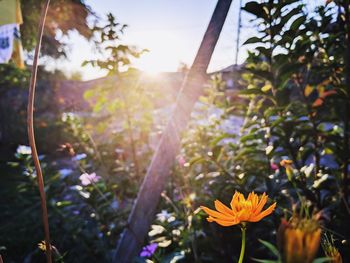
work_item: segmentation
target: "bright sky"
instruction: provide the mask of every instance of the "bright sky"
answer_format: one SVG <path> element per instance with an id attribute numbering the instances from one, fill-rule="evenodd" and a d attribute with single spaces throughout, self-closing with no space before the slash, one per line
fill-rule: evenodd
<path id="1" fill-rule="evenodd" d="M 118 21 L 129 25 L 123 38 L 124 43 L 135 45 L 141 48 L 146 48 L 151 51 L 133 62 L 133 66 L 145 71 L 153 72 L 166 71 L 176 71 L 181 62 L 191 65 L 216 4 L 216 0 L 127 0 L 85 0 L 100 17 L 110 12 L 115 15 Z M 234 0 L 210 65 L 209 71 L 220 69 L 233 64 L 235 52 L 236 35 L 238 19 L 238 0 Z M 103 76 L 105 73 L 90 67 L 81 68 L 81 63 L 86 59 L 94 58 L 93 50 L 87 41 L 73 33 L 67 41 L 71 47 L 70 61 L 57 62 L 56 66 L 68 72 L 80 71 L 85 79 L 92 79 Z M 241 34 L 241 43 L 255 33 L 253 29 L 246 26 L 250 24 L 246 15 L 242 12 L 242 22 L 245 27 Z M 243 61 L 247 52 L 241 48 L 239 55 L 239 63 Z"/>

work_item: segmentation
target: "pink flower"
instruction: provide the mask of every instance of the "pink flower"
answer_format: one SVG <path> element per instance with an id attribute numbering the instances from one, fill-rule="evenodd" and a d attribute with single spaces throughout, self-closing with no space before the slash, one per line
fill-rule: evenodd
<path id="1" fill-rule="evenodd" d="M 185 166 L 183 165 L 187 162 L 186 161 L 185 159 L 182 155 L 177 158 L 178 164 L 181 166 Z"/>
<path id="2" fill-rule="evenodd" d="M 270 166 L 272 170 L 277 170 L 279 168 L 278 165 L 274 164 L 276 163 L 271 163 Z"/>
<path id="3" fill-rule="evenodd" d="M 90 185 L 90 184 L 98 182 L 101 178 L 101 177 L 96 175 L 96 173 L 90 173 L 92 174 L 84 173 L 79 177 L 79 178 L 81 182 L 82 185 L 85 186 Z"/>

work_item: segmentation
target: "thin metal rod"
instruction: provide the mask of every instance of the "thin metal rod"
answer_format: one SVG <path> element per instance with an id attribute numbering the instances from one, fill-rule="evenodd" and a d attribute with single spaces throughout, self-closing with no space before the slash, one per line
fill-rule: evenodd
<path id="1" fill-rule="evenodd" d="M 240 39 L 241 23 L 241 16 L 242 8 L 241 10 L 242 4 L 242 0 L 240 0 L 239 3 L 239 8 L 238 21 L 237 30 L 236 41 L 235 60 L 234 64 L 237 65 L 238 61 L 238 57 L 240 46 L 239 47 L 240 43 Z"/>
<path id="2" fill-rule="evenodd" d="M 51 0 L 47 0 L 42 8 L 38 30 L 37 40 L 37 44 L 35 50 L 30 82 L 27 112 L 27 124 L 29 144 L 31 148 L 32 156 L 34 163 L 37 176 L 37 180 L 40 196 L 42 215 L 42 219 L 44 227 L 45 240 L 46 248 L 46 258 L 48 263 L 52 263 L 52 257 L 50 237 L 49 230 L 48 213 L 47 211 L 46 196 L 44 188 L 44 182 L 41 168 L 36 146 L 35 140 L 33 119 L 35 91 L 36 85 L 37 73 L 38 65 L 38 61 L 41 45 L 43 32 L 48 9 L 50 1 Z"/>

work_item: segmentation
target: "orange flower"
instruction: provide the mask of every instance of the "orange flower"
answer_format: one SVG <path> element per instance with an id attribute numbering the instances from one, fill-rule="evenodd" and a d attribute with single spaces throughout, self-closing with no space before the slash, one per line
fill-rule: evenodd
<path id="1" fill-rule="evenodd" d="M 293 179 L 292 178 L 293 172 L 293 168 L 292 166 L 293 162 L 292 160 L 284 159 L 280 162 L 280 165 L 286 169 L 286 173 L 288 177 L 289 180 Z"/>
<path id="2" fill-rule="evenodd" d="M 302 219 L 295 217 L 287 221 L 283 218 L 277 234 L 277 242 L 282 253 L 284 257 L 284 262 L 289 263 L 311 263 L 315 257 L 317 253 L 320 243 L 321 230 L 317 221 L 313 219 Z"/>
<path id="3" fill-rule="evenodd" d="M 289 166 L 291 166 L 293 163 L 293 161 L 288 159 L 283 159 L 282 161 L 281 159 L 280 165 L 284 167 Z"/>
<path id="4" fill-rule="evenodd" d="M 321 106 L 324 102 L 326 98 L 327 97 L 334 94 L 338 94 L 337 93 L 335 90 L 331 90 L 329 91 L 321 92 L 319 98 L 316 99 L 312 105 L 312 107 L 317 107 Z"/>
<path id="5" fill-rule="evenodd" d="M 272 213 L 276 206 L 276 202 L 263 211 L 262 210 L 268 200 L 268 196 L 264 193 L 259 199 L 259 196 L 253 192 L 249 194 L 247 199 L 245 199 L 244 195 L 236 191 L 234 195 L 230 204 L 231 208 L 228 207 L 218 200 L 214 202 L 217 212 L 201 205 L 201 209 L 205 211 L 209 216 L 207 219 L 210 222 L 215 222 L 223 226 L 231 226 L 239 224 L 245 222 L 257 222 Z"/>

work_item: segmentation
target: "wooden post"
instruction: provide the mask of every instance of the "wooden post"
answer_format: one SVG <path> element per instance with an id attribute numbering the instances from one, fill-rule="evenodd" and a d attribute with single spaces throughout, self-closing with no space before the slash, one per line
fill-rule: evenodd
<path id="1" fill-rule="evenodd" d="M 131 262 L 141 249 L 150 226 L 153 220 L 160 197 L 160 195 L 163 190 L 172 165 L 180 146 L 181 133 L 186 129 L 194 104 L 202 93 L 204 84 L 206 79 L 206 71 L 230 7 L 232 0 L 218 0 L 217 4 L 196 56 L 191 68 L 182 84 L 173 113 L 164 131 L 156 152 L 154 154 L 146 175 L 142 184 L 128 220 L 128 225 L 122 234 L 118 244 L 116 252 L 112 261 L 122 263 L 127 262 Z"/>

